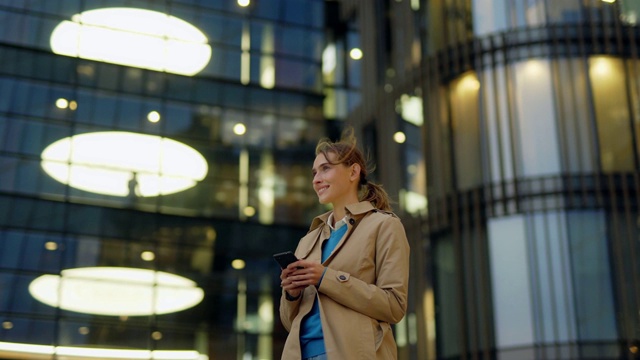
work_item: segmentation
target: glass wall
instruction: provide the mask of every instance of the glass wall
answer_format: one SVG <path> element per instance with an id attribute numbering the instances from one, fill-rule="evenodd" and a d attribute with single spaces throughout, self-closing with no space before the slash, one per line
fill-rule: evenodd
<path id="1" fill-rule="evenodd" d="M 637 283 L 636 236 L 638 179 L 638 62 L 634 40 L 638 34 L 635 2 L 590 0 L 524 1 L 425 1 L 424 20 L 428 31 L 422 38 L 428 57 L 420 69 L 414 69 L 424 90 L 425 148 L 428 206 L 426 251 L 434 260 L 426 266 L 432 275 L 436 314 L 437 354 L 432 357 L 447 359 L 463 357 L 511 359 L 532 358 L 636 358 L 638 351 L 637 317 L 640 301 Z"/>
<path id="2" fill-rule="evenodd" d="M 271 253 L 293 249 L 313 217 L 323 210 L 312 191 L 310 170 L 316 142 L 324 133 L 322 55 L 325 45 L 324 2 L 291 0 L 255 1 L 63 1 L 0 2 L 0 175 L 0 358 L 77 359 L 96 356 L 106 359 L 265 359 L 278 358 L 286 334 L 278 320 L 279 268 L 271 258 Z"/>

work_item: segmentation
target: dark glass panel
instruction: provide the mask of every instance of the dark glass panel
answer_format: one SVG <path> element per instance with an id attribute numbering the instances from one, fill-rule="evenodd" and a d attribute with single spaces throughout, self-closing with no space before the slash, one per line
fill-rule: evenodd
<path id="1" fill-rule="evenodd" d="M 312 64 L 305 62 L 280 58 L 282 59 L 276 59 L 276 85 L 286 88 L 304 89 L 314 91 L 320 91 L 321 85 L 321 69 L 319 64 Z"/>
<path id="2" fill-rule="evenodd" d="M 109 128 L 114 128 L 116 120 L 118 116 L 117 107 L 117 97 L 105 93 L 99 92 L 89 96 L 90 101 L 87 107 L 83 104 L 79 104 L 79 107 L 85 107 L 83 113 L 91 116 L 85 119 L 81 119 L 79 116 L 80 121 L 91 123 Z"/>
<path id="3" fill-rule="evenodd" d="M 241 53 L 239 49 L 218 48 L 213 50 L 213 53 L 210 61 L 201 74 L 206 75 L 210 75 L 218 78 L 230 80 L 237 82 L 239 81 L 241 72 Z"/>
<path id="4" fill-rule="evenodd" d="M 140 99 L 132 97 L 122 97 L 118 99 L 118 107 L 116 115 L 116 124 L 118 130 L 123 130 L 138 131 L 143 120 L 146 121 L 146 114 L 143 114 Z"/>
<path id="5" fill-rule="evenodd" d="M 55 343 L 56 325 L 55 320 L 37 319 L 22 317 L 15 315 L 5 319 L 14 325 L 10 331 L 4 331 L 0 332 L 0 341 L 33 344 L 45 345 L 49 346 Z"/>
<path id="6" fill-rule="evenodd" d="M 201 12 L 196 20 L 193 24 L 199 28 L 209 39 L 209 43 L 212 48 L 212 57 L 215 57 L 219 50 L 223 47 L 240 48 L 243 29 L 243 19 L 223 14 L 216 14 L 208 12 Z"/>

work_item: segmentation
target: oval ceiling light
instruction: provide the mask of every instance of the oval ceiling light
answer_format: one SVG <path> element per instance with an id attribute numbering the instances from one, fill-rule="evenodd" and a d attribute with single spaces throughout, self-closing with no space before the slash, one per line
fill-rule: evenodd
<path id="1" fill-rule="evenodd" d="M 90 314 L 117 316 L 140 316 L 172 313 L 190 308 L 201 302 L 204 297 L 204 291 L 191 280 L 174 274 L 144 269 L 116 267 L 88 267 L 62 270 L 61 275 L 42 275 L 31 282 L 29 286 L 29 292 L 37 300 L 48 305 L 66 310 Z"/>
<path id="2" fill-rule="evenodd" d="M 206 176 L 209 167 L 203 156 L 193 148 L 174 140 L 158 136 L 125 132 L 98 132 L 77 135 L 59 140 L 46 147 L 41 155 L 43 170 L 57 181 L 78 189 L 95 193 L 117 196 L 139 196 L 146 197 L 171 194 L 191 188 Z"/>
<path id="3" fill-rule="evenodd" d="M 85 360 L 88 358 L 104 360 L 117 360 L 121 359 L 134 360 L 156 360 L 160 359 L 173 360 L 208 360 L 209 357 L 194 350 L 141 350 L 126 348 L 111 348 L 91 347 L 69 346 L 59 346 L 6 342 L 0 342 L 0 357 L 12 359 L 50 359 L 54 358 L 72 360 Z"/>
<path id="4" fill-rule="evenodd" d="M 207 38 L 198 28 L 183 20 L 163 13 L 138 8 L 105 8 L 86 11 L 72 16 L 72 21 L 66 20 L 57 25 L 51 34 L 50 43 L 52 51 L 56 54 L 122 65 L 191 76 L 197 74 L 209 63 L 212 51 Z"/>

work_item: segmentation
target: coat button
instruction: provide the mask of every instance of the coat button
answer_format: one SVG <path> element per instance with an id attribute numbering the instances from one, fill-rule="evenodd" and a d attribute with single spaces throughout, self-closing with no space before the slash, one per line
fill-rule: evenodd
<path id="1" fill-rule="evenodd" d="M 355 220 L 353 219 L 349 219 L 349 223 L 352 225 L 356 224 L 355 223 Z"/>
<path id="2" fill-rule="evenodd" d="M 345 275 L 341 275 L 340 274 L 339 279 L 344 281 L 345 279 L 346 281 L 346 276 Z"/>

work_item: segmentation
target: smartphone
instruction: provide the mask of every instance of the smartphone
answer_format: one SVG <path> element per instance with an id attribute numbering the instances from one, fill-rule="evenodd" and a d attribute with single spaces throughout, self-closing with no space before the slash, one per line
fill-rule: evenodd
<path id="1" fill-rule="evenodd" d="M 286 268 L 288 265 L 294 262 L 299 260 L 294 254 L 294 253 L 290 251 L 285 251 L 287 252 L 278 253 L 273 255 L 273 257 L 278 263 L 282 269 Z"/>

